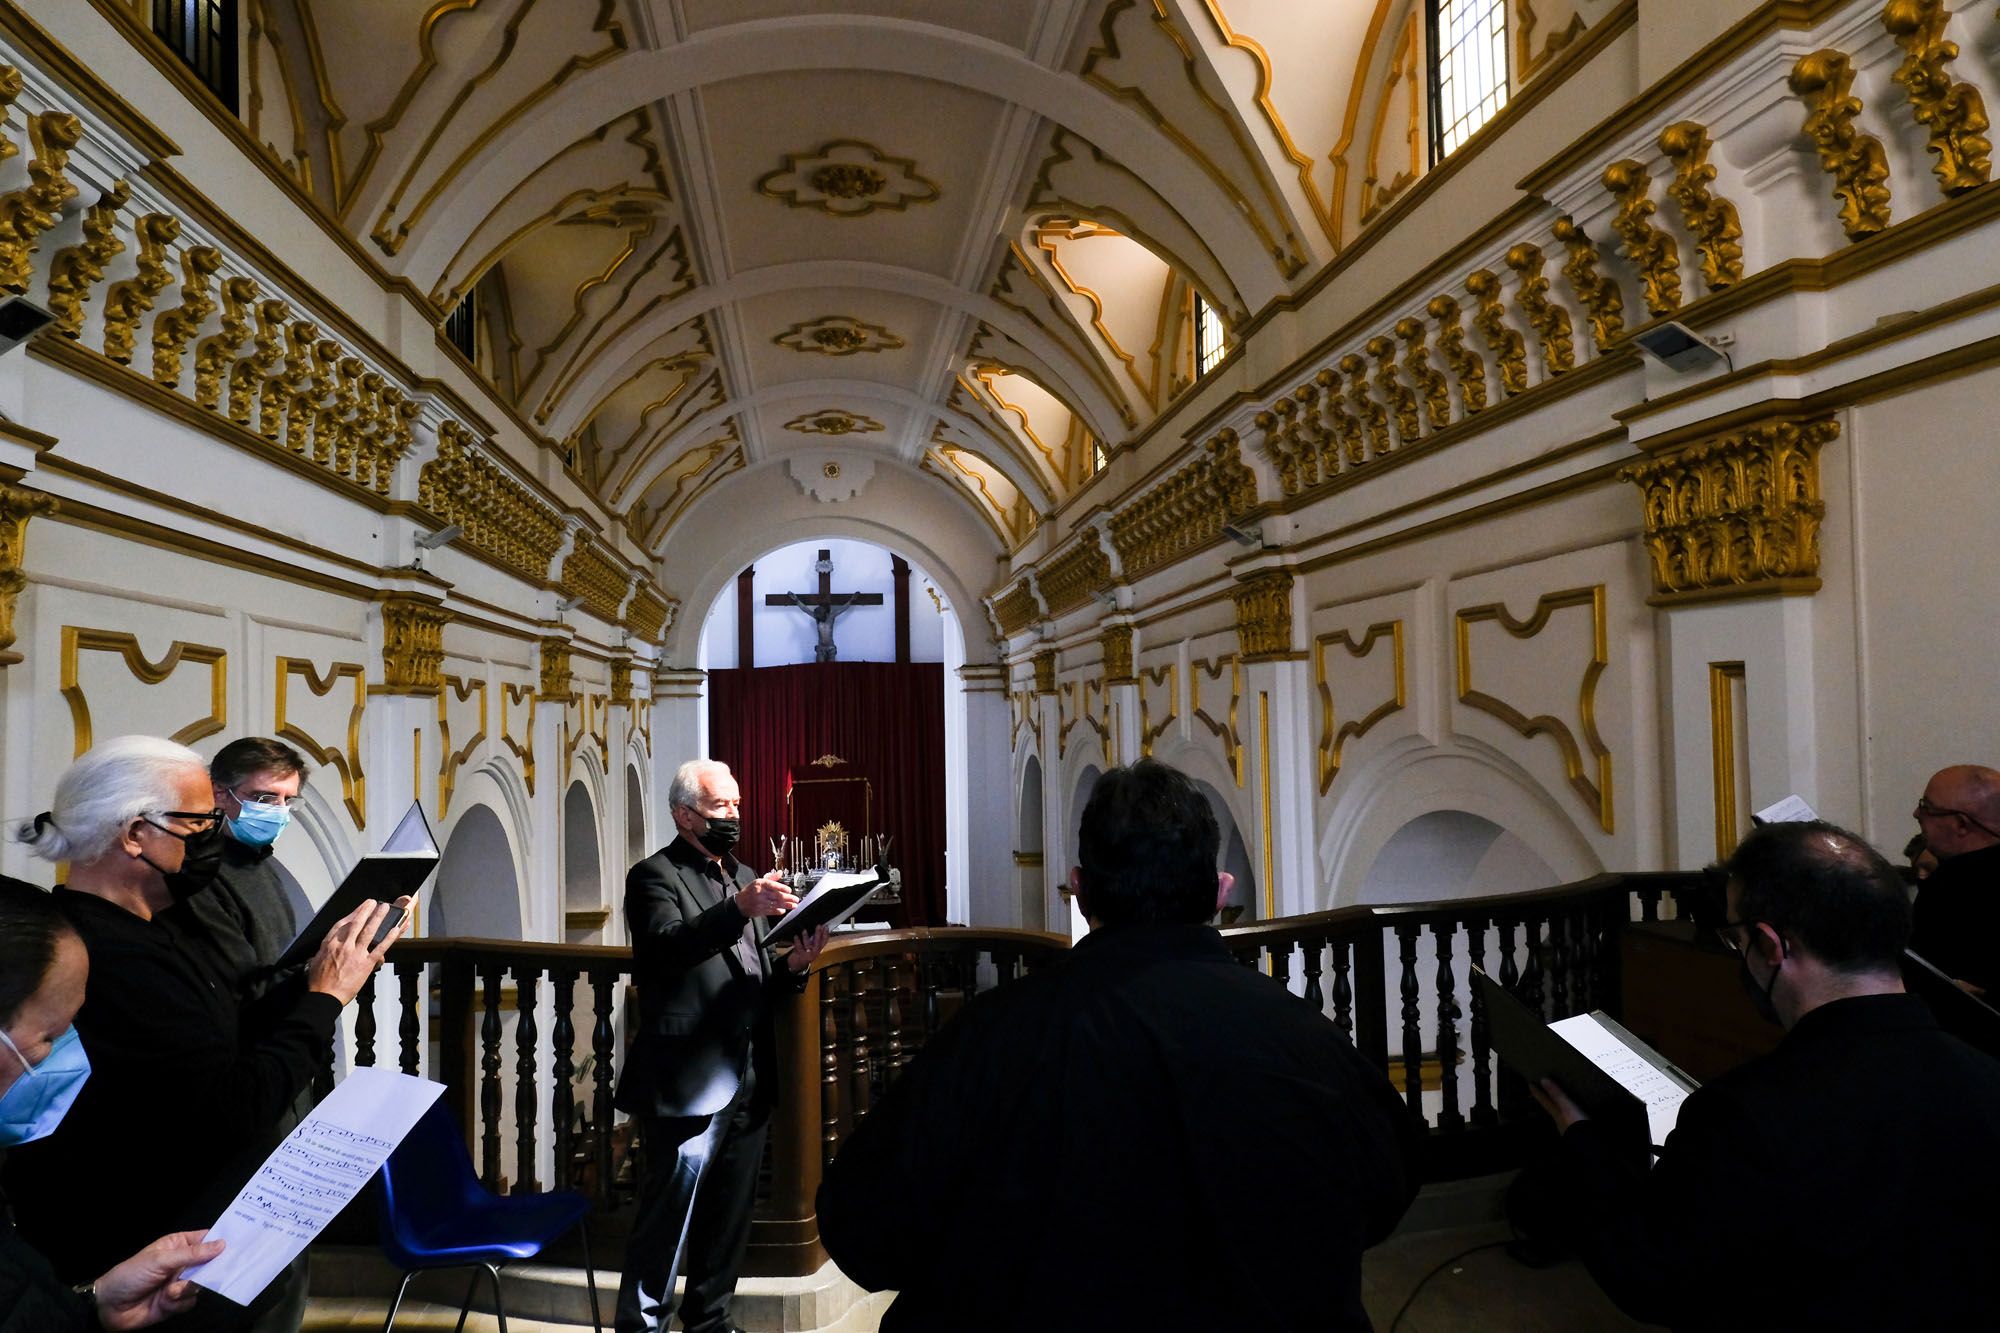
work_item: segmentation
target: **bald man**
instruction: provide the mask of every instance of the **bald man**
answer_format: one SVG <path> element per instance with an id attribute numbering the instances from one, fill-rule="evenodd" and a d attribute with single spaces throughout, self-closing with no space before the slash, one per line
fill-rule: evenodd
<path id="1" fill-rule="evenodd" d="M 1927 846 L 1937 859 L 1937 869 L 1923 880 L 1915 906 L 1914 931 L 1910 948 L 1975 993 L 2000 1000 L 2000 770 L 1974 765 L 1957 765 L 1940 770 L 1931 778 L 1913 812 Z"/>

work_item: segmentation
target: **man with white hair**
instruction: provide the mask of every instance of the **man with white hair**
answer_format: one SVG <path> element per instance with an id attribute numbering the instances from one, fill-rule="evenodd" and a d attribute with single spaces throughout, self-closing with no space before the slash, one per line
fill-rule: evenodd
<path id="1" fill-rule="evenodd" d="M 86 1281 L 159 1235 L 211 1224 L 275 1144 L 276 1128 L 316 1070 L 345 1005 L 352 1001 L 401 929 L 369 948 L 391 907 L 371 902 L 335 926 L 301 978 L 265 999 L 273 1018 L 255 1033 L 246 1032 L 233 981 L 211 948 L 189 937 L 169 907 L 207 889 L 221 861 L 224 812 L 216 807 L 207 763 L 185 746 L 154 736 L 124 736 L 101 742 L 76 760 L 57 782 L 51 808 L 14 832 L 41 859 L 70 865 L 53 902 L 88 948 L 90 973 L 75 1027 L 93 1073 L 54 1132 L 7 1154 L 4 1183 L 23 1237 L 46 1256 L 66 1281 Z M 301 1263 L 274 1282 L 248 1310 L 206 1292 L 176 1329 L 297 1329 L 303 1312 L 305 1269 Z"/>
<path id="2" fill-rule="evenodd" d="M 687 1284 L 679 1315 L 689 1333 L 722 1333 L 748 1238 L 756 1173 L 778 1088 L 772 1000 L 803 985 L 807 967 L 827 942 L 823 927 L 778 962 L 763 942 L 771 922 L 799 901 L 778 878 L 758 876 L 732 854 L 740 832 L 740 792 L 726 764 L 697 758 L 679 767 L 667 800 L 677 837 L 628 872 L 625 902 L 640 1009 L 616 1095 L 616 1106 L 643 1122 L 647 1163 L 627 1248 L 616 1315 L 618 1333 L 655 1333 L 666 1328 L 676 1270 L 685 1251 Z"/>
<path id="3" fill-rule="evenodd" d="M 1972 992 L 1994 1003 L 2000 996 L 2000 771 L 1977 765 L 1954 765 L 1934 773 L 1913 811 L 1926 847 L 1936 859 L 1937 866 L 1922 882 L 1915 905 L 1911 949 Z"/>

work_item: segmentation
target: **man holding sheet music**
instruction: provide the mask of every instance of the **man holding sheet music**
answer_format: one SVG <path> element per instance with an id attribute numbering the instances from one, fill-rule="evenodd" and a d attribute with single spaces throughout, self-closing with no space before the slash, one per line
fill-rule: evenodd
<path id="1" fill-rule="evenodd" d="M 1725 940 L 1740 956 L 1744 983 L 1761 1009 L 1787 1029 L 1779 1047 L 1692 1093 L 1652 1167 L 1549 1080 L 1536 1095 L 1564 1132 L 1549 1183 L 1564 1212 L 1565 1235 L 1612 1298 L 1633 1317 L 1686 1329 L 1910 1329 L 1995 1327 L 2000 1309 L 1989 1271 L 2000 1232 L 2000 1063 L 1943 1033 L 1922 1001 L 1905 993 L 1898 965 L 1911 928 L 1907 897 L 1894 867 L 1858 837 L 1818 821 L 1766 825 L 1748 836 L 1727 864 Z"/>
<path id="2" fill-rule="evenodd" d="M 797 905 L 798 898 L 775 876 L 760 877 L 732 855 L 739 833 L 740 793 L 726 765 L 700 758 L 680 766 L 667 798 L 677 837 L 628 872 L 625 907 L 633 948 L 640 1015 L 616 1093 L 617 1108 L 643 1120 L 647 1162 L 628 1245 L 616 1314 L 619 1333 L 653 1333 L 666 1328 L 675 1275 L 684 1251 L 687 1280 L 680 1321 L 692 1333 L 727 1330 L 729 1302 L 747 1243 L 756 1173 L 778 1087 L 772 1014 L 773 996 L 803 986 L 806 969 L 827 942 L 825 927 L 804 936 L 780 962 L 765 943 L 771 921 Z"/>

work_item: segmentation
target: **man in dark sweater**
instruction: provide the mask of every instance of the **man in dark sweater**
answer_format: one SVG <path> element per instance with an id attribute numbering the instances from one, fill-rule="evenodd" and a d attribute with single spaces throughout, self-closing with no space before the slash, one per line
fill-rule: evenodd
<path id="1" fill-rule="evenodd" d="M 1753 999 L 1788 1030 L 1777 1048 L 1692 1093 L 1651 1169 L 1549 1081 L 1539 1097 L 1564 1130 L 1553 1171 L 1569 1239 L 1608 1294 L 1633 1317 L 1689 1330 L 1897 1330 L 1994 1328 L 2000 1319 L 1990 1268 L 2000 1237 L 2000 1063 L 1941 1031 L 1922 1000 L 1904 993 L 1898 962 L 1910 928 L 1902 880 L 1884 858 L 1853 834 L 1817 822 L 1772 824 L 1751 833 L 1727 864 L 1725 941 L 1738 952 Z"/>
<path id="2" fill-rule="evenodd" d="M 1937 860 L 1937 868 L 1922 880 L 1916 902 L 1911 949 L 1990 1004 L 2000 997 L 2000 771 L 1975 765 L 1958 765 L 1942 769 L 1931 778 L 1913 811 L 1926 845 Z"/>
<path id="3" fill-rule="evenodd" d="M 1389 1234 L 1415 1194 L 1419 1122 L 1333 1023 L 1268 977 L 1235 961 L 1209 923 L 1232 878 L 1217 873 L 1218 826 L 1203 797 L 1184 775 L 1150 760 L 1103 775 L 1083 815 L 1079 867 L 1070 878 L 1093 929 L 1068 957 L 976 1000 L 920 1053 L 838 1153 L 817 1196 L 823 1242 L 843 1271 L 867 1288 L 898 1290 L 883 1332 L 994 1330 L 1366 1330 L 1360 1294 L 1361 1251 Z"/>

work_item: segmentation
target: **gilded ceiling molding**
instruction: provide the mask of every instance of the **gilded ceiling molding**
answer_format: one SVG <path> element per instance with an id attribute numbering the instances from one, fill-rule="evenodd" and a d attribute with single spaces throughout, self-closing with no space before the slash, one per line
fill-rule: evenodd
<path id="1" fill-rule="evenodd" d="M 876 433 L 885 429 L 882 423 L 864 415 L 833 408 L 827 408 L 804 414 L 784 424 L 784 429 L 807 435 L 843 436 L 851 434 Z"/>
<path id="2" fill-rule="evenodd" d="M 93 745 L 94 735 L 90 705 L 81 682 L 81 655 L 88 652 L 114 653 L 134 678 L 144 685 L 157 685 L 169 679 L 183 662 L 209 668 L 208 713 L 169 732 L 169 739 L 185 745 L 221 732 L 227 724 L 227 652 L 224 648 L 175 640 L 158 663 L 145 659 L 136 636 L 126 632 L 65 625 L 62 629 L 59 689 L 70 709 L 74 742 L 73 757 L 81 755 Z"/>
<path id="3" fill-rule="evenodd" d="M 573 337 L 589 315 L 588 305 L 592 293 L 607 286 L 650 239 L 659 231 L 663 219 L 649 212 L 634 218 L 617 215 L 572 217 L 557 225 L 602 227 L 623 233 L 624 242 L 600 271 L 586 274 L 571 292 L 569 313 L 551 337 L 533 350 L 519 382 L 524 387 L 538 383 L 553 354 Z M 574 340 L 575 351 L 568 357 L 533 411 L 536 424 L 545 425 L 553 413 L 562 390 L 572 379 L 577 357 L 614 313 L 623 308 L 638 283 L 654 270 L 672 233 L 633 271 L 583 337 Z"/>
<path id="4" fill-rule="evenodd" d="M 1360 196 L 1360 222 L 1364 227 L 1416 181 L 1422 170 L 1421 152 L 1423 85 L 1418 75 L 1419 55 L 1417 23 L 1418 11 L 1413 7 L 1403 26 L 1379 97 Z M 1379 159 L 1391 102 L 1398 84 L 1408 87 L 1407 168 L 1383 184 Z"/>
<path id="5" fill-rule="evenodd" d="M 1492 271 L 1481 269 L 1467 276 L 1465 286 L 1479 304 L 1473 319 L 1498 367 L 1503 393 L 1510 397 L 1529 388 L 1524 337 L 1507 324 L 1500 280 Z"/>
<path id="6" fill-rule="evenodd" d="M 1984 184 L 1991 175 L 1991 141 L 1985 136 L 1990 124 L 1981 93 L 1969 83 L 1952 81 L 1949 67 L 1961 49 L 1945 35 L 1950 16 L 1941 0 L 1889 0 L 1882 16 L 1884 25 L 1906 56 L 1891 78 L 1908 94 L 1913 116 L 1928 132 L 1928 148 L 1935 158 L 1932 168 L 1947 198 Z"/>
<path id="7" fill-rule="evenodd" d="M 1101 535 L 1097 527 L 1086 528 L 1076 543 L 1051 559 L 1037 573 L 1037 581 L 1049 615 L 1057 617 L 1083 605 L 1098 593 L 1110 587 L 1112 580 L 1110 557 L 1103 549 Z"/>
<path id="8" fill-rule="evenodd" d="M 574 688 L 571 647 L 568 640 L 555 637 L 547 637 L 540 640 L 540 661 L 537 694 L 539 700 L 566 705 L 577 698 Z"/>
<path id="9" fill-rule="evenodd" d="M 438 816 L 441 821 L 446 817 L 455 787 L 457 771 L 470 760 L 487 738 L 488 726 L 488 683 L 484 678 L 464 679 L 446 673 L 441 678 L 437 715 L 440 739 L 441 757 L 438 773 Z M 466 704 L 477 693 L 476 724 L 464 745 L 454 751 L 450 721 L 450 704 Z"/>
<path id="10" fill-rule="evenodd" d="M 1034 691 L 1035 695 L 1053 695 L 1056 691 L 1057 652 L 1052 648 L 1038 651 L 1032 656 Z"/>
<path id="11" fill-rule="evenodd" d="M 1545 256 L 1539 245 L 1525 242 L 1511 247 L 1504 256 L 1505 264 L 1517 274 L 1516 305 L 1537 336 L 1545 375 L 1553 377 L 1572 371 L 1576 363 L 1572 321 L 1568 310 L 1550 298 L 1550 281 L 1544 276 Z M 1519 367 L 1521 388 L 1526 388 L 1527 373 L 1524 356 Z"/>
<path id="12" fill-rule="evenodd" d="M 65 176 L 70 153 L 82 139 L 82 120 L 66 112 L 46 111 L 29 116 L 27 125 L 31 149 L 28 184 L 0 195 L 0 287 L 11 293 L 26 294 L 33 275 L 33 258 L 40 236 L 59 222 L 63 208 L 79 191 Z M 0 142 L 6 142 L 18 154 L 18 149 L 0 131 Z M 12 74 L 14 83 L 21 79 L 19 72 L 0 65 Z"/>
<path id="13" fill-rule="evenodd" d="M 1225 429 L 1207 443 L 1196 460 L 1153 488 L 1109 520 L 1110 534 L 1126 579 L 1134 579 L 1172 563 L 1221 538 L 1224 525 L 1246 513 L 1258 503 L 1255 475 L 1242 461 L 1236 432 Z"/>
<path id="14" fill-rule="evenodd" d="M 840 357 L 866 352 L 874 353 L 905 348 L 905 341 L 885 328 L 849 316 L 829 315 L 795 324 L 771 339 L 774 344 L 794 351 Z"/>
<path id="15" fill-rule="evenodd" d="M 1448 380 L 1432 363 L 1427 346 L 1428 329 L 1421 319 L 1411 316 L 1399 320 L 1394 327 L 1393 334 L 1405 344 L 1403 365 L 1423 405 L 1430 432 L 1442 430 L 1451 424 L 1451 403 Z"/>
<path id="16" fill-rule="evenodd" d="M 136 220 L 135 229 L 137 273 L 133 277 L 110 284 L 103 304 L 104 354 L 113 361 L 129 365 L 133 355 L 136 332 L 144 315 L 153 309 L 157 296 L 172 284 L 173 272 L 166 261 L 167 247 L 179 237 L 181 226 L 179 219 L 163 213 L 147 213 Z"/>
<path id="17" fill-rule="evenodd" d="M 1421 420 L 1416 395 L 1398 378 L 1395 343 L 1386 335 L 1377 335 L 1364 344 L 1364 352 L 1375 361 L 1374 381 L 1386 401 L 1396 424 L 1398 447 L 1407 447 L 1421 439 Z"/>
<path id="18" fill-rule="evenodd" d="M 216 247 L 198 245 L 188 247 L 182 251 L 182 283 L 179 302 L 156 316 L 153 324 L 151 373 L 154 383 L 178 392 L 185 352 L 197 334 L 217 308 L 215 298 L 210 293 L 210 283 L 223 264 L 223 255 Z"/>
<path id="19" fill-rule="evenodd" d="M 1890 224 L 1889 166 L 1881 140 L 1855 127 L 1863 103 L 1849 93 L 1856 73 L 1846 54 L 1829 48 L 1809 53 L 1796 63 L 1789 77 L 1789 88 L 1808 103 L 1804 131 L 1814 142 L 1822 169 L 1835 179 L 1834 197 L 1839 203 L 1839 220 L 1850 242 L 1885 230 Z"/>
<path id="20" fill-rule="evenodd" d="M 1061 484 L 1066 474 L 1058 463 L 1055 450 L 1043 440 L 1035 430 L 1025 408 L 1003 396 L 996 381 L 1006 374 L 1033 383 L 1057 401 L 1070 416 L 1073 423 L 1081 424 L 1081 417 L 1065 399 L 1047 389 L 1031 377 L 1006 366 L 987 365 L 972 367 L 973 379 L 986 390 L 983 396 L 961 377 L 956 377 L 956 384 L 947 404 L 956 406 L 960 388 L 978 404 L 982 412 L 1003 430 L 1021 436 L 1041 455 L 1049 473 Z M 1014 420 L 1015 424 L 1010 426 L 992 410 L 996 407 Z"/>
<path id="21" fill-rule="evenodd" d="M 1160 405 L 1160 378 L 1157 357 L 1149 358 L 1148 369 L 1142 370 L 1139 357 L 1124 348 L 1110 328 L 1106 319 L 1104 299 L 1097 291 L 1077 281 L 1064 264 L 1059 248 L 1061 243 L 1078 244 L 1095 239 L 1115 239 L 1134 246 L 1141 243 L 1115 229 L 1088 220 L 1057 219 L 1041 222 L 1032 231 L 1034 243 L 1047 257 L 1048 264 L 1070 293 L 1088 302 L 1092 312 L 1090 323 L 1111 353 L 1125 368 L 1127 374 L 1148 405 L 1157 409 Z M 1140 246 L 1166 267 L 1170 276 L 1174 270 L 1161 253 L 1144 246 Z"/>
<path id="22" fill-rule="evenodd" d="M 620 345 L 631 329 L 649 318 L 658 304 L 684 296 L 698 284 L 682 227 L 673 227 L 620 291 L 616 300 L 607 304 L 604 312 L 581 336 L 571 340 L 575 350 L 567 357 L 535 411 L 536 424 L 545 425 L 605 347 Z M 672 260 L 672 270 L 664 290 L 649 298 L 610 333 L 602 333 L 613 317 L 624 309 L 632 292 L 665 261 Z M 707 343 L 707 324 L 696 320 L 703 347 L 712 357 L 714 349 Z M 534 371 L 518 378 L 524 390 L 534 381 Z"/>
<path id="23" fill-rule="evenodd" d="M 1456 381 L 1464 415 L 1470 417 L 1487 407 L 1487 389 L 1484 362 L 1466 345 L 1460 304 L 1448 294 L 1439 294 L 1428 303 L 1425 310 L 1438 324 L 1439 350 Z"/>
<path id="24" fill-rule="evenodd" d="M 1392 0 L 1375 0 L 1375 5 L 1350 78 L 1347 102 L 1344 110 L 1340 135 L 1328 156 L 1333 166 L 1331 202 L 1334 225 L 1333 241 L 1337 250 L 1344 246 L 1347 203 L 1347 185 L 1350 169 L 1347 159 L 1360 125 L 1360 118 L 1365 98 L 1366 75 L 1373 65 L 1374 56 L 1391 9 Z"/>
<path id="25" fill-rule="evenodd" d="M 129 189 L 124 181 L 116 181 L 85 211 L 80 241 L 57 251 L 51 260 L 46 281 L 47 305 L 54 317 L 54 330 L 72 338 L 79 336 L 85 322 L 86 306 L 92 287 L 104 277 L 106 265 L 126 248 L 117 231 L 118 214 L 130 201 Z"/>
<path id="26" fill-rule="evenodd" d="M 1320 795 L 1328 792 L 1342 766 L 1345 743 L 1366 735 L 1375 725 L 1407 706 L 1403 621 L 1399 619 L 1370 625 L 1358 640 L 1346 629 L 1315 638 L 1313 654 L 1321 723 L 1318 745 Z M 1390 697 L 1357 718 L 1338 723 L 1335 697 L 1328 667 L 1329 650 L 1337 644 L 1354 660 L 1369 659 L 1379 641 L 1386 637 L 1391 643 L 1393 688 Z"/>
<path id="27" fill-rule="evenodd" d="M 1023 578 L 1001 594 L 992 599 L 992 608 L 1002 636 L 1011 638 L 1041 617 L 1040 607 L 1027 580 Z"/>
<path id="28" fill-rule="evenodd" d="M 1254 572 L 1238 580 L 1232 588 L 1240 657 L 1245 663 L 1294 657 L 1292 596 L 1295 580 L 1293 572 L 1287 569 L 1266 569 Z"/>
<path id="29" fill-rule="evenodd" d="M 1110 625 L 1105 628 L 1100 638 L 1103 683 L 1106 687 L 1137 684 L 1134 666 L 1133 644 L 1134 632 L 1131 625 Z"/>
<path id="30" fill-rule="evenodd" d="M 1662 451 L 1618 474 L 1641 488 L 1646 542 L 1653 569 L 1654 605 L 1816 590 L 1819 586 L 1819 530 L 1827 508 L 1820 496 L 1818 461 L 1820 449 L 1839 435 L 1839 423 L 1831 416 L 1804 421 L 1780 420 Z"/>
<path id="31" fill-rule="evenodd" d="M 1333 211 L 1338 202 L 1337 198 L 1322 199 L 1314 184 L 1315 160 L 1300 148 L 1278 111 L 1272 96 L 1274 75 L 1268 51 L 1255 39 L 1234 29 L 1216 0 L 1204 0 L 1206 11 L 1227 46 L 1246 52 L 1256 64 L 1258 73 L 1253 101 L 1277 137 L 1281 150 L 1296 169 L 1301 190 L 1328 240 L 1338 246 L 1338 223 Z"/>
<path id="32" fill-rule="evenodd" d="M 1532 0 L 1515 0 L 1514 22 L 1513 26 L 1516 36 L 1516 76 L 1520 84 L 1524 84 L 1539 74 L 1552 58 L 1565 49 L 1586 30 L 1588 25 L 1581 14 L 1572 12 L 1568 25 L 1549 32 L 1539 52 L 1534 49 L 1533 36 L 1540 23 Z"/>
<path id="33" fill-rule="evenodd" d="M 1369 458 L 1380 457 L 1391 452 L 1388 418 L 1385 408 L 1371 396 L 1368 389 L 1367 362 L 1358 353 L 1347 353 L 1338 364 L 1339 371 L 1348 377 L 1347 398 L 1354 415 L 1366 431 Z M 1358 463 L 1365 460 L 1350 456 L 1350 462 Z"/>
<path id="34" fill-rule="evenodd" d="M 626 610 L 626 627 L 637 642 L 656 645 L 660 643 L 679 606 L 678 601 L 666 595 L 649 580 L 641 580 Z"/>
<path id="35" fill-rule="evenodd" d="M 811 151 L 785 155 L 780 167 L 757 180 L 756 190 L 792 208 L 816 209 L 835 217 L 858 218 L 878 210 L 903 211 L 913 204 L 930 204 L 942 197 L 938 184 L 919 173 L 913 159 L 894 157 L 863 141 L 836 138 Z"/>
<path id="36" fill-rule="evenodd" d="M 53 497 L 39 491 L 0 482 L 0 669 L 24 660 L 23 655 L 11 650 L 17 636 L 14 621 L 18 598 L 27 583 L 24 567 L 26 530 L 30 519 L 53 512 L 57 503 Z"/>
<path id="37" fill-rule="evenodd" d="M 1018 274 L 1044 302 L 1048 312 L 1069 329 L 1075 329 L 1048 278 L 1016 241 L 1010 241 L 988 294 L 995 301 L 1018 314 L 1069 356 L 1101 393 L 1127 429 L 1138 426 L 1137 414 L 1118 388 L 1116 378 L 1087 345 L 1074 345 L 1012 291 L 1012 278 Z M 982 321 L 977 327 L 968 355 L 980 357 L 979 344 L 984 337 L 1000 342 L 1002 336 Z"/>
<path id="38" fill-rule="evenodd" d="M 1692 120 L 1669 125 L 1661 134 L 1660 147 L 1676 168 L 1674 178 L 1667 188 L 1679 205 L 1685 225 L 1697 241 L 1697 262 L 1707 288 L 1712 291 L 1732 285 L 1743 277 L 1742 227 L 1736 206 L 1711 191 L 1718 171 L 1707 161 L 1712 144 L 1707 128 Z"/>
<path id="39" fill-rule="evenodd" d="M 1555 238 L 1565 245 L 1567 258 L 1562 270 L 1578 302 L 1586 311 L 1596 349 L 1602 354 L 1624 334 L 1623 296 L 1615 280 L 1598 272 L 1599 257 L 1595 245 L 1572 218 L 1565 216 L 1555 220 L 1552 228 Z"/>
<path id="40" fill-rule="evenodd" d="M 624 567 L 580 533 L 574 548 L 564 560 L 559 581 L 564 591 L 572 596 L 581 597 L 586 608 L 608 623 L 615 624 L 633 580 Z"/>
<path id="41" fill-rule="evenodd" d="M 1650 313 L 1658 318 L 1677 312 L 1682 302 L 1678 247 L 1674 239 L 1651 221 L 1658 208 L 1649 198 L 1650 177 L 1643 163 L 1633 158 L 1614 163 L 1603 174 L 1604 187 L 1620 205 L 1611 225 L 1623 241 L 1623 252 L 1639 275 L 1643 299 Z"/>
<path id="42" fill-rule="evenodd" d="M 252 306 L 260 294 L 256 280 L 243 276 L 231 276 L 221 283 L 219 292 L 221 311 L 219 331 L 198 341 L 195 355 L 195 403 L 213 412 L 221 410 L 224 376 L 235 363 L 238 351 L 250 334 L 252 322 Z"/>
<path id="43" fill-rule="evenodd" d="M 363 767 L 363 729 L 367 691 L 365 667 L 358 663 L 332 663 L 323 677 L 311 660 L 281 656 L 276 659 L 274 735 L 298 746 L 314 763 L 332 768 L 339 777 L 344 805 L 357 830 L 365 828 L 366 776 Z M 297 676 L 314 697 L 328 697 L 344 679 L 352 684 L 352 698 L 344 740 L 326 744 L 299 725 L 291 715 L 289 689 L 293 677 Z"/>
<path id="44" fill-rule="evenodd" d="M 441 690 L 442 630 L 453 617 L 436 599 L 410 593 L 391 593 L 381 601 L 383 633 L 383 683 L 379 691 L 392 695 L 432 696 Z"/>

